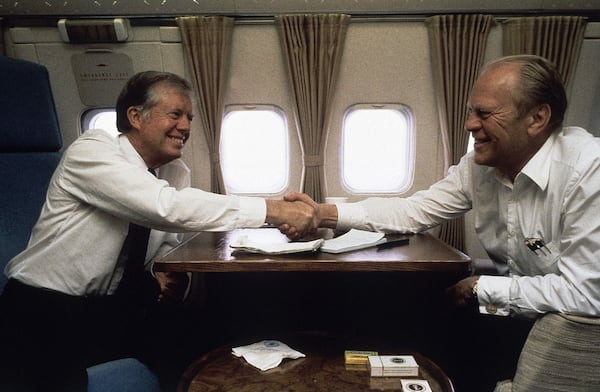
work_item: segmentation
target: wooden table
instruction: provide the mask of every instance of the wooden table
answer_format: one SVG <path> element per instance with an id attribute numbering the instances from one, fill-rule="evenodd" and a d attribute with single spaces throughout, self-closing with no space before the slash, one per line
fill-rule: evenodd
<path id="1" fill-rule="evenodd" d="M 343 339 L 330 338 L 327 334 L 290 338 L 280 340 L 294 349 L 303 353 L 307 357 L 296 359 L 284 359 L 278 367 L 265 371 L 261 371 L 246 362 L 244 358 L 238 358 L 232 354 L 232 348 L 238 346 L 228 345 L 219 347 L 202 356 L 188 367 L 179 383 L 178 392 L 278 392 L 285 391 L 308 392 L 351 392 L 375 390 L 402 391 L 401 379 L 412 380 L 427 380 L 433 392 L 450 392 L 454 391 L 451 381 L 442 370 L 428 358 L 417 352 L 400 348 L 363 347 L 355 346 Z M 413 355 L 419 366 L 419 377 L 371 377 L 366 367 L 360 368 L 346 367 L 344 363 L 344 349 L 361 349 L 376 350 L 380 354 Z M 256 343 L 252 341 L 240 345 Z"/>
<path id="2" fill-rule="evenodd" d="M 221 344 L 241 337 L 246 339 L 243 344 L 251 344 L 256 339 L 272 338 L 273 334 L 315 330 L 344 334 L 352 339 L 365 337 L 376 340 L 389 353 L 398 355 L 387 345 L 409 343 L 423 349 L 418 340 L 429 340 L 421 325 L 438 325 L 434 317 L 441 308 L 445 288 L 470 273 L 470 258 L 429 234 L 410 235 L 408 244 L 384 249 L 375 247 L 338 254 L 311 252 L 273 256 L 234 251 L 229 245 L 241 235 L 250 235 L 253 240 L 266 242 L 287 241 L 286 237 L 273 228 L 235 230 L 228 232 L 203 232 L 195 235 L 163 257 L 154 261 L 155 271 L 195 272 L 204 277 L 207 295 L 205 325 L 210 323 L 212 332 L 206 335 L 215 336 Z M 343 362 L 343 349 L 364 349 L 357 346 L 336 345 L 336 351 L 323 351 L 329 343 L 322 344 L 315 349 L 304 341 L 294 348 L 307 351 L 307 358 L 287 362 L 275 369 L 262 373 L 231 354 L 232 345 L 210 352 L 191 365 L 183 379 L 190 391 L 282 391 L 286 390 L 307 391 L 351 392 L 379 387 L 393 388 L 400 380 L 372 379 L 368 373 L 346 371 Z M 434 391 L 452 391 L 451 384 L 435 364 L 422 357 L 423 377 L 430 380 Z M 318 232 L 326 238 L 332 235 L 332 230 Z M 391 385 L 374 385 L 386 382 Z"/>
<path id="3" fill-rule="evenodd" d="M 201 272 L 221 272 L 312 271 L 316 272 L 351 271 L 375 272 L 379 271 L 446 272 L 466 276 L 470 267 L 470 258 L 442 241 L 428 234 L 418 234 L 409 236 L 409 244 L 383 249 L 375 247 L 337 254 L 331 254 L 317 251 L 274 256 L 239 252 L 229 246 L 239 235 L 250 235 L 254 240 L 268 242 L 287 241 L 286 237 L 273 228 L 260 228 L 256 229 L 240 229 L 227 232 L 206 232 L 198 233 L 163 257 L 154 261 L 155 271 Z M 396 235 L 389 238 L 399 237 Z"/>

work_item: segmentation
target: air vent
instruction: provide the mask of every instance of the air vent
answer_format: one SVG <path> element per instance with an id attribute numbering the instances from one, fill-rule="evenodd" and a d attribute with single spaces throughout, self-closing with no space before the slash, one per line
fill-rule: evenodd
<path id="1" fill-rule="evenodd" d="M 129 28 L 127 20 L 122 18 L 116 18 L 112 19 L 79 19 L 75 20 L 65 19 L 58 20 L 58 29 L 61 37 L 64 42 L 76 44 L 99 43 L 115 43 L 127 41 Z"/>

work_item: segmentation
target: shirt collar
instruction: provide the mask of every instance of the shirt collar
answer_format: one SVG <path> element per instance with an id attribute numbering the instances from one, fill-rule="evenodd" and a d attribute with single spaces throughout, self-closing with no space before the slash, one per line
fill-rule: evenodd
<path id="1" fill-rule="evenodd" d="M 544 190 L 547 186 L 549 179 L 549 174 L 551 163 L 552 150 L 557 136 L 557 132 L 552 132 L 552 133 L 542 146 L 530 160 L 526 164 L 520 172 L 528 177 L 537 184 L 540 189 Z"/>
<path id="2" fill-rule="evenodd" d="M 148 168 L 145 162 L 141 156 L 133 146 L 130 142 L 129 139 L 125 133 L 121 133 L 118 137 L 119 148 L 123 151 L 127 161 L 134 165 L 138 166 L 147 170 Z"/>

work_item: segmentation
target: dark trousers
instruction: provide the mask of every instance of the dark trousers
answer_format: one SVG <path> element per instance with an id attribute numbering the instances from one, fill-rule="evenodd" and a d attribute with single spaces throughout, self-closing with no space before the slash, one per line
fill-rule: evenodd
<path id="1" fill-rule="evenodd" d="M 91 297 L 72 296 L 49 290 L 31 287 L 13 279 L 8 282 L 0 299 L 0 392 L 73 391 L 87 391 L 87 368 L 96 364 L 125 357 L 135 357 L 146 363 L 151 369 L 158 366 L 157 361 L 170 359 L 157 352 L 160 348 L 160 323 L 175 322 L 169 315 L 163 312 L 162 316 L 151 316 L 161 306 L 155 305 L 153 296 L 151 306 L 139 304 L 134 306 L 114 296 Z M 152 318 L 160 320 L 158 324 L 152 324 Z"/>

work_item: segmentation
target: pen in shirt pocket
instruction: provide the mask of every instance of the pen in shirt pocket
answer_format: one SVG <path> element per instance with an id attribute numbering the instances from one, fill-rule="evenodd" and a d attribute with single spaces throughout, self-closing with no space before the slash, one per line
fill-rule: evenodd
<path id="1" fill-rule="evenodd" d="M 534 253 L 539 256 L 540 254 L 546 256 L 550 255 L 552 252 L 546 245 L 544 240 L 540 237 L 529 237 L 524 240 L 526 246 Z"/>

